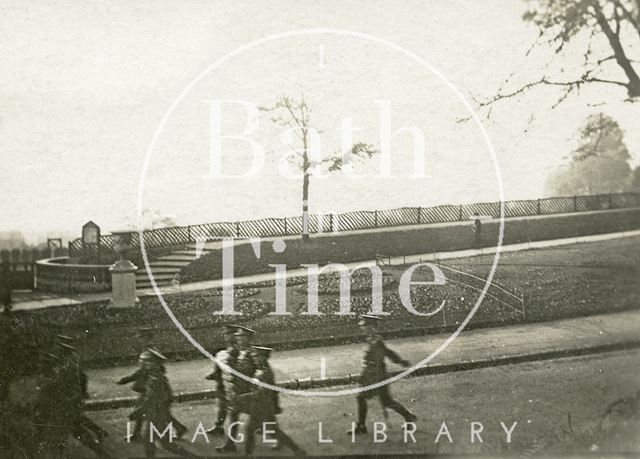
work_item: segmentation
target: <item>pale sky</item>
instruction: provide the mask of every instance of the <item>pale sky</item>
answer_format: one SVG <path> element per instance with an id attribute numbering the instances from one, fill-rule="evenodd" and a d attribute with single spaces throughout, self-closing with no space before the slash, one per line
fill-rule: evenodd
<path id="1" fill-rule="evenodd" d="M 44 232 L 77 231 L 88 219 L 100 224 L 105 234 L 135 219 L 138 187 L 144 158 L 154 133 L 168 109 L 186 85 L 220 57 L 245 44 L 273 34 L 301 29 L 327 28 L 366 33 L 394 43 L 425 59 L 448 78 L 465 96 L 490 97 L 506 77 L 516 70 L 515 81 L 525 82 L 537 77 L 551 55 L 545 49 L 523 56 L 538 32 L 521 20 L 525 2 L 497 0 L 421 1 L 176 1 L 30 2 L 5 0 L 0 2 L 0 54 L 4 70 L 0 75 L 0 153 L 2 159 L 0 231 Z M 392 142 L 393 179 L 366 178 L 358 181 L 339 176 L 311 182 L 310 211 L 323 212 L 497 200 L 496 173 L 478 129 L 471 123 L 455 123 L 465 110 L 455 95 L 437 77 L 401 53 L 358 38 L 318 34 L 273 41 L 231 58 L 196 85 L 180 104 L 161 133 L 146 176 L 143 206 L 175 216 L 180 224 L 297 215 L 300 211 L 300 181 L 279 177 L 271 158 L 259 177 L 251 180 L 224 180 L 208 178 L 209 160 L 208 99 L 240 99 L 267 105 L 283 92 L 296 97 L 302 89 L 314 112 L 314 122 L 322 130 L 323 152 L 339 148 L 337 128 L 342 117 L 353 117 L 355 126 L 364 128 L 353 139 L 378 144 L 378 109 L 375 98 L 391 101 L 393 130 L 413 125 L 425 132 L 428 180 L 407 178 L 412 158 L 410 135 L 401 133 Z M 549 109 L 559 93 L 544 87 L 494 106 L 490 120 L 483 120 L 496 151 L 506 199 L 540 197 L 547 174 L 569 154 L 576 141 L 576 132 L 589 114 L 603 111 L 620 122 L 635 165 L 640 161 L 639 105 L 624 103 L 624 90 L 604 85 L 585 89 L 554 110 Z M 250 155 L 243 144 L 224 143 L 223 167 L 242 171 Z M 556 60 L 577 64 L 585 46 L 579 39 Z M 269 147 L 278 146 L 267 117 L 261 119 L 259 138 Z M 244 125 L 243 112 L 229 114 L 225 126 L 235 132 Z M 374 174 L 377 158 L 362 170 Z"/>

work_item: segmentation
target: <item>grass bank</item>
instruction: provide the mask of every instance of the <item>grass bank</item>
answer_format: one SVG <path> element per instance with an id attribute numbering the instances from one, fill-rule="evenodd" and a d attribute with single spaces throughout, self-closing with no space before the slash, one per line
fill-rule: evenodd
<path id="1" fill-rule="evenodd" d="M 393 256 L 470 249 L 475 245 L 472 221 L 467 224 L 433 225 L 418 227 L 400 227 L 387 231 L 316 237 L 305 243 L 298 239 L 286 241 L 286 250 L 282 253 L 274 253 L 271 242 L 261 242 L 261 259 L 257 259 L 250 244 L 235 246 L 234 257 L 235 276 L 243 276 L 274 271 L 270 264 L 284 264 L 289 268 L 299 268 L 301 264 L 345 263 L 375 259 L 376 254 L 385 254 Z M 560 238 L 564 238 L 631 230 L 640 228 L 640 209 L 624 209 L 583 214 L 572 214 L 510 219 L 505 220 L 503 244 L 509 244 Z M 181 283 L 222 278 L 222 254 L 220 250 L 215 250 L 190 264 L 180 274 Z M 482 223 L 482 247 L 497 246 L 500 222 L 492 220 Z"/>

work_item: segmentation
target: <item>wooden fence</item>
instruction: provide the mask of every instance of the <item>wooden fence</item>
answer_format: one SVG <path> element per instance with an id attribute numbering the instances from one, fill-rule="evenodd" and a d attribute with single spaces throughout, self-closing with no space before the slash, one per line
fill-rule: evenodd
<path id="1" fill-rule="evenodd" d="M 466 221 L 476 214 L 500 218 L 501 202 L 482 203 L 451 205 L 443 205 L 432 207 L 406 207 L 386 210 L 356 211 L 337 214 L 309 215 L 309 229 L 311 233 L 334 232 L 421 224 Z M 233 222 L 223 222 L 162 228 L 144 231 L 144 245 L 151 257 L 162 254 L 166 249 L 189 245 L 199 240 L 222 237 L 269 237 L 302 234 L 302 216 L 283 218 L 269 218 L 256 220 Z M 621 193 L 584 196 L 555 197 L 530 200 L 504 201 L 504 217 L 513 217 L 543 215 L 640 207 L 640 193 Z M 113 236 L 105 235 L 100 238 L 101 244 L 100 251 L 103 262 L 115 259 Z M 69 243 L 69 253 L 71 257 L 91 259 L 93 255 L 83 252 L 82 242 L 80 238 Z M 135 233 L 130 244 L 135 252 L 140 246 L 139 235 Z"/>
<path id="2" fill-rule="evenodd" d="M 5 285 L 9 285 L 11 289 L 32 289 L 34 286 L 34 270 L 35 262 L 40 259 L 46 258 L 52 255 L 50 249 L 40 249 L 35 248 L 31 249 L 14 249 L 10 250 L 6 249 L 0 250 L 0 284 Z M 57 249 L 54 253 L 59 255 L 66 254 L 67 249 Z"/>

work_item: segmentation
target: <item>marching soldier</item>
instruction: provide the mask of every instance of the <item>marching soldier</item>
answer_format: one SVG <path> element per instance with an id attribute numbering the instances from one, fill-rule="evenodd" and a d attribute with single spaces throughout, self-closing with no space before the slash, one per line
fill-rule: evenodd
<path id="1" fill-rule="evenodd" d="M 82 417 L 83 401 L 87 396 L 87 376 L 79 367 L 79 359 L 75 349 L 72 345 L 58 341 L 56 344 L 60 347 L 60 363 L 56 368 L 59 390 L 63 392 L 62 397 L 65 403 L 60 408 L 65 419 L 65 425 L 69 425 L 73 430 L 74 435 L 80 431 L 80 418 Z"/>
<path id="2" fill-rule="evenodd" d="M 366 386 L 383 381 L 387 378 L 385 358 L 389 358 L 393 362 L 407 367 L 410 363 L 400 357 L 386 346 L 378 333 L 379 317 L 371 315 L 362 315 L 359 325 L 364 328 L 367 335 L 367 347 L 362 362 L 361 385 Z M 390 408 L 403 416 L 406 422 L 412 422 L 416 420 L 416 416 L 399 403 L 391 398 L 388 384 L 374 389 L 361 392 L 357 394 L 357 404 L 358 420 L 355 429 L 355 433 L 366 433 L 367 400 L 377 395 L 382 405 L 383 409 Z"/>
<path id="3" fill-rule="evenodd" d="M 75 339 L 64 335 L 56 335 L 56 343 L 60 348 L 60 356 L 63 362 L 60 369 L 62 371 L 66 374 L 70 381 L 73 381 L 78 388 L 81 399 L 88 399 L 88 379 L 80 364 L 80 359 L 73 344 Z"/>
<path id="4" fill-rule="evenodd" d="M 136 408 L 129 417 L 135 422 L 133 432 L 130 439 L 126 438 L 127 441 L 139 441 L 142 425 L 142 420 L 139 414 L 139 408 L 143 398 L 148 376 L 145 363 L 149 359 L 151 358 L 150 349 L 154 347 L 151 328 L 140 328 L 137 335 L 141 345 L 141 352 L 138 359 L 138 368 L 131 374 L 121 377 L 116 383 L 121 385 L 133 383 L 132 390 L 137 393 L 138 398 L 136 404 Z"/>
<path id="5" fill-rule="evenodd" d="M 57 355 L 40 350 L 37 387 L 38 394 L 34 409 L 34 425 L 38 426 L 37 445 L 41 455 L 50 450 L 54 456 L 63 457 L 67 442 L 67 437 L 71 432 L 65 418 L 65 409 L 66 401 L 64 392 L 65 388 L 60 383 L 60 379 L 56 369 L 61 364 L 61 360 Z"/>
<path id="6" fill-rule="evenodd" d="M 88 378 L 81 365 L 79 356 L 75 348 L 71 343 L 74 343 L 75 339 L 64 335 L 56 335 L 56 343 L 60 349 L 60 358 L 62 363 L 57 369 L 61 382 L 66 392 L 65 400 L 67 400 L 68 420 L 73 430 L 73 434 L 77 439 L 90 437 L 90 443 L 98 444 L 109 434 L 83 414 L 83 410 L 84 400 L 89 399 L 88 388 Z"/>
<path id="7" fill-rule="evenodd" d="M 162 432 L 175 421 L 171 413 L 171 407 L 173 396 L 166 374 L 164 363 L 167 359 L 155 349 L 149 348 L 149 355 L 142 361 L 146 372 L 146 381 L 142 399 L 139 408 L 140 418 L 144 423 L 144 442 L 146 457 L 151 458 L 155 457 L 155 441 L 159 442 L 167 450 L 183 457 L 196 457 L 188 451 L 172 442 L 173 432 L 169 432 L 169 438 L 159 436 L 157 432 Z"/>
<path id="8" fill-rule="evenodd" d="M 224 425 L 227 415 L 227 407 L 223 375 L 223 371 L 220 365 L 214 362 L 214 369 L 205 379 L 214 381 L 217 395 L 217 408 L 215 425 L 206 432 L 210 434 L 224 434 Z M 215 356 L 218 361 L 232 368 L 235 368 L 239 351 L 237 347 L 234 334 L 239 327 L 236 325 L 226 325 L 224 328 L 224 338 L 227 348 L 218 352 Z"/>
<path id="9" fill-rule="evenodd" d="M 131 437 L 126 437 L 125 441 L 139 441 L 142 425 L 139 408 L 144 396 L 144 392 L 147 385 L 148 371 L 148 364 L 153 358 L 152 351 L 158 352 L 153 341 L 153 328 L 146 327 L 138 329 L 138 337 L 140 341 L 142 349 L 138 361 L 138 367 L 134 372 L 119 379 L 116 383 L 120 385 L 133 383 L 132 390 L 138 394 L 138 399 L 136 405 L 136 409 L 130 414 L 129 418 L 135 422 L 133 431 Z M 174 424 L 179 438 L 183 436 L 187 429 L 183 424 L 174 419 Z"/>
<path id="10" fill-rule="evenodd" d="M 288 446 L 294 453 L 298 457 L 306 455 L 305 451 L 300 447 L 284 432 L 277 426 L 276 415 L 282 412 L 279 403 L 279 393 L 256 385 L 256 390 L 239 396 L 240 405 L 248 404 L 249 418 L 246 429 L 245 455 L 249 456 L 253 453 L 255 442 L 255 433 L 257 429 L 270 430 L 278 442 L 275 447 Z M 255 380 L 272 385 L 276 384 L 273 371 L 268 361 L 272 349 L 267 347 L 253 346 L 254 352 L 254 362 L 256 370 L 253 376 Z"/>
<path id="11" fill-rule="evenodd" d="M 232 439 L 237 437 L 238 427 L 237 423 L 240 411 L 237 402 L 237 397 L 252 390 L 252 384 L 243 379 L 223 370 L 223 377 L 226 405 L 227 403 L 227 418 L 231 427 L 228 435 L 225 444 L 215 449 L 221 452 L 232 452 L 236 450 L 235 444 Z M 251 339 L 255 332 L 247 327 L 238 326 L 234 335 L 238 352 L 235 364 L 232 368 L 238 372 L 249 377 L 253 375 L 255 371 L 255 366 L 252 356 Z"/>

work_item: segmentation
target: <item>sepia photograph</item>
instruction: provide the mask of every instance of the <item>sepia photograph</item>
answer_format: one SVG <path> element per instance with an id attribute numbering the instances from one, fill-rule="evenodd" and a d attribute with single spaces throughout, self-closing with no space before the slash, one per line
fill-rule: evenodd
<path id="1" fill-rule="evenodd" d="M 0 0 L 0 179 L 0 458 L 324 457 L 329 458 L 616 458 L 640 456 L 640 0 L 104 0 Z"/>

